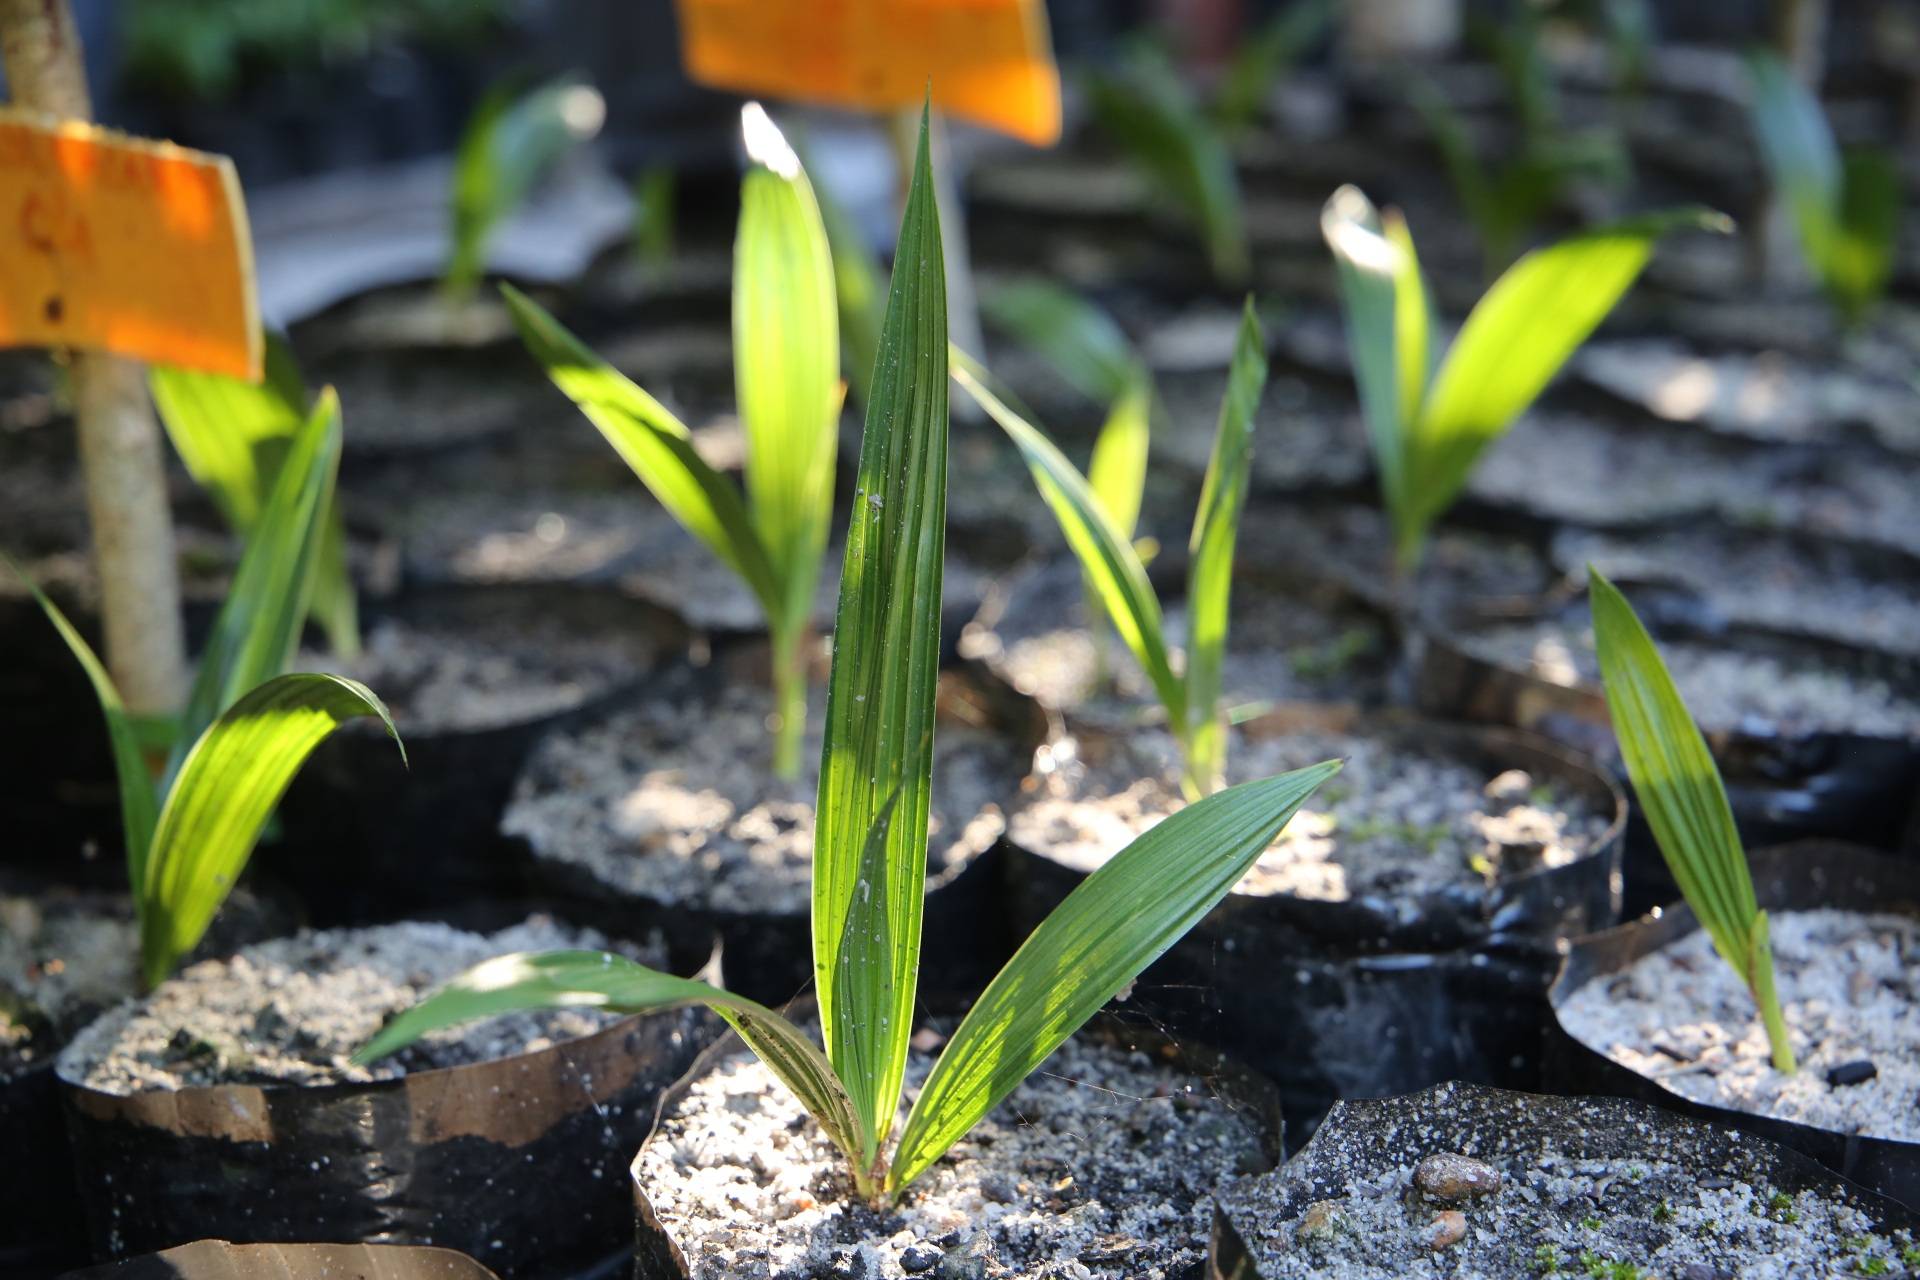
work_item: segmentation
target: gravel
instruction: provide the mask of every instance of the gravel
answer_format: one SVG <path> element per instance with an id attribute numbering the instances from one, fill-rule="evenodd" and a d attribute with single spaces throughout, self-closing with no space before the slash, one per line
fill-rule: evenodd
<path id="1" fill-rule="evenodd" d="M 1693 716 L 1710 730 L 1742 729 L 1783 734 L 1830 732 L 1889 737 L 1920 737 L 1920 698 L 1886 679 L 1848 671 L 1837 664 L 1812 657 L 1783 658 L 1721 645 L 1668 641 L 1659 647 Z M 1556 685 L 1600 691 L 1599 669 L 1590 626 L 1551 620 L 1533 624 L 1475 630 L 1461 639 L 1463 646 L 1483 659 Z"/>
<path id="2" fill-rule="evenodd" d="M 1718 1131 L 1624 1100 L 1543 1098 L 1449 1083 L 1403 1099 L 1339 1104 L 1306 1148 L 1278 1174 L 1240 1180 L 1220 1192 L 1222 1205 L 1262 1280 L 1530 1280 L 1551 1276 L 1620 1280 L 1791 1280 L 1858 1274 L 1911 1274 L 1900 1258 L 1915 1244 L 1907 1224 L 1888 1229 L 1834 1177 L 1817 1178 L 1758 1139 Z M 1453 1178 L 1438 1196 L 1418 1186 L 1434 1161 L 1480 1167 L 1478 1188 Z"/>
<path id="3" fill-rule="evenodd" d="M 1832 1131 L 1911 1142 L 1920 1141 L 1920 998 L 1920 919 L 1818 910 L 1769 914 L 1777 988 L 1800 1067 L 1791 1077 L 1773 1070 L 1765 1033 L 1745 986 L 1715 952 L 1705 931 L 1698 931 L 1640 960 L 1617 976 L 1588 982 L 1572 994 L 1558 1010 L 1562 1026 L 1583 1043 L 1686 1098 L 1753 1114 L 1789 1120 Z M 1863 1082 L 1835 1086 L 1828 1072 L 1864 1061 L 1873 1064 L 1876 1074 Z"/>
<path id="4" fill-rule="evenodd" d="M 1318 790 L 1238 886 L 1239 893 L 1341 901 L 1377 895 L 1413 900 L 1452 886 L 1468 886 L 1529 869 L 1567 865 L 1595 849 L 1612 819 L 1559 788 L 1514 769 L 1499 774 L 1369 737 L 1313 731 L 1258 738 L 1235 731 L 1229 754 L 1228 783 L 1257 779 L 1337 757 L 1346 761 L 1341 773 Z M 1057 740 L 1043 755 L 1038 792 L 1013 812 L 1007 833 L 1014 844 L 1089 872 L 1183 804 L 1177 780 L 1178 751 L 1170 734 L 1156 728 L 1118 739 L 1089 736 Z"/>
<path id="5" fill-rule="evenodd" d="M 692 691 L 649 701 L 586 729 L 550 735 L 532 754 L 502 821 L 505 833 L 527 839 L 537 856 L 581 867 L 607 888 L 668 904 L 685 903 L 732 911 L 792 915 L 810 909 L 813 814 L 825 711 L 825 691 L 815 688 L 800 758 L 807 763 L 801 778 L 785 783 L 771 773 L 770 695 L 763 685 L 742 683 L 702 696 Z M 987 732 L 944 723 L 936 731 L 928 875 L 934 881 L 990 846 L 1004 827 L 1000 805 L 1016 790 L 1029 762 L 1014 744 Z"/>
<path id="6" fill-rule="evenodd" d="M 594 932 L 566 927 L 542 916 L 488 936 L 436 923 L 400 923 L 353 930 L 309 931 L 249 947 L 230 958 L 190 964 L 144 999 L 123 1003 L 85 1029 L 58 1058 L 57 1068 L 66 1080 L 115 1094 L 234 1083 L 325 1084 L 393 1079 L 414 1071 L 494 1060 L 592 1033 L 618 1020 L 619 1016 L 585 1008 L 505 1015 L 433 1033 L 406 1050 L 368 1066 L 353 1065 L 348 1057 L 389 1020 L 468 967 L 498 955 L 524 950 L 605 949 L 611 944 Z M 633 958 L 659 964 L 660 956 L 633 950 Z"/>
<path id="7" fill-rule="evenodd" d="M 661 1127 L 640 1155 L 639 1177 L 663 1225 L 689 1247 L 689 1263 L 697 1280 L 798 1280 L 802 1277 L 1017 1277 L 1035 1280 L 1168 1280 L 1185 1275 L 1203 1258 L 1213 1189 L 1228 1177 L 1266 1166 L 1252 1117 L 1206 1091 L 1201 1081 L 1147 1058 L 1075 1038 L 1062 1048 L 918 1181 L 895 1209 L 875 1211 L 853 1199 L 843 1160 L 785 1089 L 745 1052 L 723 1059 L 665 1112 Z M 910 1098 L 932 1065 L 928 1054 L 915 1052 L 907 1068 Z"/>

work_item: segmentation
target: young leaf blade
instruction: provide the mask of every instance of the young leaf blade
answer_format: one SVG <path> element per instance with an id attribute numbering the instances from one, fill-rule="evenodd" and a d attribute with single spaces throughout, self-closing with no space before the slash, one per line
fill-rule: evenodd
<path id="1" fill-rule="evenodd" d="M 913 177 L 904 213 L 866 419 L 838 602 L 816 817 L 813 913 L 816 983 L 829 1057 L 876 1144 L 891 1131 L 903 1079 L 916 990 L 922 920 L 944 552 L 948 418 L 945 266 L 928 158 L 927 114 L 924 109 Z M 864 847 L 879 814 L 897 792 L 886 840 L 885 892 L 859 893 Z M 885 942 L 851 975 L 838 974 L 843 933 L 854 927 L 878 932 Z"/>
<path id="2" fill-rule="evenodd" d="M 811 609 L 830 522 L 840 400 L 840 359 L 834 274 L 825 230 L 811 185 L 796 155 L 758 104 L 748 103 L 742 115 L 751 163 L 742 184 L 740 217 L 735 244 L 732 323 L 738 405 L 746 438 L 746 489 L 755 526 L 783 592 L 783 607 L 775 625 L 788 634 L 804 626 Z"/>
<path id="3" fill-rule="evenodd" d="M 1152 683 L 1173 725 L 1185 724 L 1185 686 L 1173 670 L 1165 642 L 1162 612 L 1137 551 L 1114 524 L 1082 474 L 1040 430 L 1019 416 L 985 385 L 982 368 L 956 349 L 952 360 L 954 380 L 1002 427 L 1020 451 L 1042 495 L 1116 629 Z"/>
<path id="4" fill-rule="evenodd" d="M 133 886 L 140 926 L 143 976 L 149 988 L 161 981 L 198 942 L 241 873 L 262 828 L 291 780 L 314 747 L 348 719 L 377 716 L 398 744 L 399 739 L 384 704 L 366 687 L 340 676 L 298 673 L 271 678 L 234 701 L 195 741 L 180 766 L 159 815 L 142 879 Z"/>
<path id="5" fill-rule="evenodd" d="M 505 283 L 500 287 L 527 349 L 558 389 L 568 396 L 602 434 L 666 510 L 740 576 L 760 602 L 770 621 L 780 616 L 786 601 L 771 562 L 737 487 L 698 456 L 687 428 L 653 397 L 612 368 L 532 300 Z"/>
<path id="6" fill-rule="evenodd" d="M 488 960 L 458 976 L 418 1004 L 398 1015 L 353 1055 L 353 1061 L 365 1065 L 397 1051 L 433 1031 L 508 1012 L 589 1006 L 619 1013 L 646 1013 L 696 1005 L 705 1005 L 727 1021 L 768 1069 L 796 1096 L 857 1169 L 863 1142 L 859 1119 L 827 1060 L 799 1029 L 772 1009 L 703 982 L 672 976 L 606 952 L 577 950 L 511 954 Z"/>
<path id="7" fill-rule="evenodd" d="M 1876 148 L 1857 148 L 1845 153 L 1843 190 L 1836 228 L 1822 275 L 1823 281 L 1846 325 L 1860 325 L 1875 302 L 1886 293 L 1894 269 L 1902 196 L 1899 170 L 1892 157 Z"/>
<path id="8" fill-rule="evenodd" d="M 875 254 L 852 215 L 836 200 L 829 184 L 823 183 L 814 192 L 828 242 L 833 267 L 842 356 L 842 369 L 861 406 L 869 397 L 886 302 L 886 290 Z"/>
<path id="9" fill-rule="evenodd" d="M 0 559 L 28 589 L 81 666 L 92 687 L 106 725 L 119 794 L 130 886 L 141 884 L 159 810 L 156 789 L 130 715 L 105 666 L 66 616 L 3 551 Z"/>
<path id="10" fill-rule="evenodd" d="M 1268 370 L 1263 334 L 1250 296 L 1246 301 L 1229 372 L 1228 383 L 1191 536 L 1188 599 L 1189 639 L 1186 672 L 1186 786 L 1197 797 L 1217 789 L 1224 777 L 1226 746 L 1225 721 L 1220 703 L 1237 532 L 1250 480 L 1253 430 Z"/>
<path id="11" fill-rule="evenodd" d="M 1525 255 L 1502 275 L 1474 307 L 1441 364 L 1424 403 L 1413 446 L 1418 472 L 1408 478 L 1408 499 L 1413 525 L 1422 531 L 1452 504 L 1482 452 L 1524 412 L 1636 280 L 1661 235 L 1680 228 L 1726 229 L 1726 219 L 1704 210 L 1686 209 L 1648 215 L 1579 234 Z"/>
<path id="12" fill-rule="evenodd" d="M 1757 49 L 1748 53 L 1747 66 L 1752 93 L 1751 112 L 1758 146 L 1770 180 L 1789 211 L 1811 268 L 1824 277 L 1833 244 L 1837 238 L 1845 179 L 1842 156 L 1818 99 L 1772 50 Z"/>
<path id="13" fill-rule="evenodd" d="M 1150 416 L 1151 384 L 1144 370 L 1136 369 L 1128 378 L 1118 397 L 1113 402 L 1092 449 L 1086 479 L 1091 492 L 1120 538 L 1131 540 L 1136 533 L 1150 457 Z"/>
<path id="14" fill-rule="evenodd" d="M 1408 285 L 1419 286 L 1418 263 L 1407 261 L 1397 240 L 1389 236 L 1376 209 L 1360 190 L 1350 185 L 1337 189 L 1322 208 L 1321 229 L 1335 262 L 1347 342 L 1368 439 L 1380 476 L 1383 496 L 1397 532 L 1407 524 L 1409 509 L 1407 491 L 1415 416 L 1408 407 L 1417 408 L 1427 388 L 1424 371 L 1410 388 L 1410 372 L 1427 364 L 1423 351 L 1416 358 L 1402 352 L 1402 335 L 1425 337 L 1425 330 L 1409 331 L 1405 325 Z"/>
<path id="15" fill-rule="evenodd" d="M 162 791 L 170 788 L 188 748 L 216 718 L 242 695 L 283 672 L 296 650 L 301 628 L 308 614 L 314 580 L 324 542 L 325 518 L 333 499 L 342 443 L 339 403 L 330 387 L 318 397 L 306 421 L 291 440 L 268 497 L 250 531 L 240 564 L 202 652 Z"/>
<path id="16" fill-rule="evenodd" d="M 1105 1004 L 1204 916 L 1250 868 L 1317 786 L 1339 770 L 1338 762 L 1327 763 L 1231 788 L 1181 810 L 1143 834 L 1082 882 L 1031 935 L 962 1020 L 917 1099 L 892 1160 L 887 1186 L 896 1193 L 928 1168 Z"/>
<path id="17" fill-rule="evenodd" d="M 1622 593 L 1597 570 L 1589 567 L 1589 599 L 1605 697 L 1615 733 L 1635 793 L 1670 871 L 1717 949 L 1757 997 L 1772 986 L 1771 960 L 1764 946 L 1766 935 L 1743 849 L 1719 771 L 1654 642 Z M 1779 1062 L 1784 1040 L 1774 1040 L 1775 1056 Z M 1778 1019 L 1777 1007 L 1769 1015 L 1770 1028 Z"/>
<path id="18" fill-rule="evenodd" d="M 1039 355 L 1072 387 L 1097 404 L 1110 405 L 1127 393 L 1140 376 L 1143 365 L 1128 338 L 1108 313 L 1073 291 L 1042 278 L 1026 278 L 981 289 L 981 313 L 993 325 Z"/>
<path id="19" fill-rule="evenodd" d="M 282 339 L 270 332 L 265 339 L 265 377 L 261 383 L 157 365 L 149 371 L 150 390 L 169 438 L 195 481 L 206 490 L 237 537 L 247 538 L 265 506 L 291 442 L 308 418 L 311 401 L 293 354 Z M 319 560 L 315 567 L 309 614 L 327 633 L 330 648 L 346 657 L 359 652 L 358 608 L 346 559 L 346 530 L 337 493 L 327 504 Z"/>

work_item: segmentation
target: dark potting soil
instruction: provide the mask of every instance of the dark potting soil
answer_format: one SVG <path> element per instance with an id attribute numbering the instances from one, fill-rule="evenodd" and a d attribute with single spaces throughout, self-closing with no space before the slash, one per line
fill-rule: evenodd
<path id="1" fill-rule="evenodd" d="M 1899 738 L 1920 738 L 1920 691 L 1804 653 L 1791 658 L 1759 652 L 1738 644 L 1668 640 L 1660 648 L 1692 715 L 1709 730 L 1729 730 L 1765 726 L 1784 735 L 1828 732 Z M 1456 637 L 1465 649 L 1492 663 L 1562 687 L 1600 691 L 1600 673 L 1590 625 L 1570 618 L 1473 629 Z"/>
<path id="2" fill-rule="evenodd" d="M 302 652 L 293 665 L 297 669 L 340 673 L 362 681 L 387 703 L 403 738 L 411 732 L 473 730 L 535 719 L 576 708 L 635 678 L 652 662 L 653 638 L 582 630 L 563 619 L 520 610 L 477 619 L 471 616 L 443 622 L 379 620 L 366 630 L 362 655 L 347 662 L 331 654 Z"/>
<path id="3" fill-rule="evenodd" d="M 1143 672 L 1101 615 L 1098 629 L 1090 625 L 1078 561 L 1057 558 L 1031 565 L 996 582 L 980 613 L 962 635 L 960 654 L 984 660 L 1018 688 L 1050 708 L 1092 710 L 1101 703 L 1133 720 L 1148 710 L 1155 696 Z M 1371 612 L 1337 599 L 1328 591 L 1303 588 L 1276 589 L 1266 582 L 1238 583 L 1232 597 L 1223 689 L 1229 705 L 1282 701 L 1373 702 L 1380 699 L 1393 646 L 1384 624 Z M 1162 616 L 1169 645 L 1183 644 L 1186 626 L 1184 607 L 1176 603 Z"/>
<path id="4" fill-rule="evenodd" d="M 1261 400 L 1253 438 L 1252 484 L 1259 490 L 1287 492 L 1353 485 L 1364 479 L 1371 469 L 1364 428 L 1351 398 L 1281 372 L 1269 379 Z M 1206 472 L 1215 439 L 1225 376 L 1223 368 L 1197 373 L 1175 372 L 1158 374 L 1155 384 L 1165 409 L 1165 426 L 1156 425 L 1153 441 L 1154 456 L 1179 465 L 1199 477 Z"/>
<path id="5" fill-rule="evenodd" d="M 1496 773 L 1375 737 L 1316 730 L 1257 737 L 1233 729 L 1228 756 L 1228 783 L 1262 778 L 1330 759 L 1344 759 L 1342 771 L 1317 791 L 1238 886 L 1239 893 L 1344 902 L 1366 896 L 1414 900 L 1448 887 L 1490 883 L 1503 875 L 1572 863 L 1597 847 L 1613 820 L 1580 798 L 1517 769 Z M 1152 728 L 1124 737 L 1061 738 L 1042 753 L 1037 793 L 1024 799 L 1008 821 L 1011 842 L 1083 871 L 1093 871 L 1137 836 L 1184 805 L 1177 781 L 1178 750 L 1170 733 Z"/>
<path id="6" fill-rule="evenodd" d="M 505 833 L 526 839 L 539 857 L 579 866 L 605 886 L 666 904 L 681 903 L 728 911 L 804 915 L 810 902 L 814 807 L 825 710 L 825 692 L 816 688 L 810 703 L 801 778 L 785 783 L 772 774 L 771 696 L 762 684 L 736 683 L 706 696 L 656 697 L 593 726 L 551 735 L 533 752 L 501 824 Z M 1014 793 L 1029 764 L 1020 745 L 988 732 L 944 723 L 936 729 L 927 875 L 934 881 L 990 847 L 1004 828 L 1001 806 Z"/>
<path id="7" fill-rule="evenodd" d="M 1254 1116 L 1207 1092 L 1204 1082 L 1143 1055 L 1072 1039 L 913 1185 L 897 1207 L 875 1211 L 854 1200 L 842 1157 L 787 1091 L 745 1051 L 722 1059 L 669 1107 L 636 1164 L 636 1177 L 663 1225 L 687 1250 L 696 1280 L 759 1280 L 856 1275 L 875 1280 L 901 1280 L 909 1275 L 1106 1280 L 1166 1280 L 1187 1274 L 1203 1255 L 1213 1189 L 1229 1177 L 1266 1167 Z M 932 1065 L 931 1052 L 917 1052 L 909 1059 L 907 1089 L 911 1099 Z"/>
<path id="8" fill-rule="evenodd" d="M 1920 1140 L 1920 923 L 1912 917 L 1820 910 L 1769 913 L 1778 994 L 1800 1066 L 1791 1077 L 1772 1068 L 1767 1039 L 1747 986 L 1715 952 L 1708 934 L 1701 929 L 1642 958 L 1615 977 L 1584 983 L 1557 1009 L 1561 1024 L 1574 1038 L 1675 1093 L 1706 1104 L 1787 1120 L 1835 1132 L 1912 1142 Z"/>
<path id="9" fill-rule="evenodd" d="M 1264 1280 L 1535 1280 L 1550 1276 L 1590 1276 L 1603 1280 L 1796 1280 L 1816 1276 L 1908 1274 L 1916 1242 L 1908 1225 L 1885 1226 L 1886 1207 L 1860 1200 L 1837 1178 L 1821 1177 L 1757 1139 L 1714 1129 L 1624 1100 L 1543 1098 L 1449 1083 L 1405 1098 L 1338 1104 L 1309 1144 L 1279 1173 L 1238 1181 L 1221 1192 L 1222 1207 L 1253 1270 L 1231 1272 Z"/>
<path id="10" fill-rule="evenodd" d="M 1806 538 L 1696 525 L 1686 529 L 1635 535 L 1564 531 L 1553 540 L 1552 557 L 1570 573 L 1583 576 L 1590 563 L 1614 580 L 1674 584 L 1694 593 L 1723 621 L 1823 637 L 1901 655 L 1920 654 L 1920 599 L 1915 592 L 1916 568 L 1899 557 Z"/>
<path id="11" fill-rule="evenodd" d="M 348 1058 L 389 1020 L 471 965 L 511 952 L 556 949 L 606 950 L 610 944 L 598 934 L 535 917 L 488 936 L 441 924 L 408 922 L 351 930 L 308 931 L 246 948 L 230 958 L 190 964 L 142 1000 L 126 1002 L 88 1026 L 58 1058 L 59 1073 L 69 1081 L 117 1095 L 229 1083 L 324 1084 L 398 1078 L 408 1072 L 488 1061 L 538 1049 L 599 1030 L 619 1016 L 590 1008 L 511 1014 L 433 1033 L 400 1053 L 365 1067 Z M 658 964 L 661 958 L 649 950 L 620 948 L 637 960 Z"/>

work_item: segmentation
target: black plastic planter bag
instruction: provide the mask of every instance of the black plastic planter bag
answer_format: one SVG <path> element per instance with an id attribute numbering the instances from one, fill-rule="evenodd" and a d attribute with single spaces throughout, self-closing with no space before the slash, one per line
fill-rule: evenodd
<path id="1" fill-rule="evenodd" d="M 1700 1103 L 1675 1093 L 1573 1038 L 1555 1016 L 1549 1025 L 1545 1076 L 1549 1087 L 1569 1093 L 1598 1093 L 1636 1098 L 1772 1140 L 1801 1153 L 1870 1190 L 1920 1210 L 1920 1143 L 1834 1132 L 1791 1121 Z M 1768 912 L 1827 909 L 1920 916 L 1920 864 L 1834 842 L 1806 841 L 1755 851 L 1750 860 L 1757 901 Z M 1606 979 L 1699 928 L 1693 912 L 1684 903 L 1575 942 L 1549 994 L 1555 1010 L 1586 983 Z"/>
<path id="2" fill-rule="evenodd" d="M 371 1239 L 454 1248 L 515 1279 L 573 1276 L 630 1247 L 630 1214 L 619 1173 L 648 1131 L 660 1092 L 685 1071 L 718 1023 L 703 1012 L 683 1011 L 623 1020 L 595 1034 L 506 1059 L 415 1073 L 396 1080 L 312 1087 L 238 1084 L 114 1095 L 61 1081 L 93 1248 L 99 1256 L 125 1255 L 210 1237 L 249 1242 Z"/>
<path id="3" fill-rule="evenodd" d="M 393 1280 L 497 1280 L 493 1271 L 452 1250 L 406 1246 L 355 1244 L 280 1244 L 238 1245 L 218 1240 L 202 1240 L 160 1252 L 70 1272 L 63 1280 Z"/>
<path id="4" fill-rule="evenodd" d="M 1489 888 L 1465 883 L 1414 901 L 1366 897 L 1341 902 L 1233 892 L 1137 981 L 1126 1004 L 1140 1015 L 1233 1051 L 1279 1084 L 1294 1140 L 1303 1140 L 1334 1099 L 1390 1095 L 1452 1077 L 1519 1087 L 1535 1083 L 1546 990 L 1558 961 L 1556 940 L 1602 927 L 1617 918 L 1622 795 L 1591 762 L 1558 744 L 1517 732 L 1384 717 L 1352 731 L 1378 735 L 1497 772 L 1518 767 L 1580 795 L 1611 822 L 1590 853 L 1570 864 L 1508 876 Z M 1011 853 L 1012 909 L 1022 929 L 1031 929 L 1085 877 L 1080 871 L 1017 844 Z M 1338 708 L 1292 708 L 1279 713 L 1291 723 L 1341 721 Z"/>
<path id="5" fill-rule="evenodd" d="M 730 990 L 778 1007 L 805 990 L 812 981 L 811 919 L 805 910 L 793 913 L 731 909 L 714 902 L 664 902 L 607 881 L 581 865 L 531 849 L 521 842 L 530 867 L 530 890 L 537 898 L 553 901 L 568 918 L 617 934 L 641 937 L 656 929 L 667 943 L 675 964 L 689 969 L 705 962 L 718 937 Z M 919 985 L 923 998 L 941 1000 L 979 992 L 1011 954 L 1016 941 L 1004 905 L 1003 845 L 999 841 L 943 869 L 929 868 Z M 990 729 L 1007 744 L 1006 794 L 992 798 L 1002 808 L 1011 802 L 1046 731 L 1045 717 L 1036 704 L 976 662 L 964 662 L 942 671 L 938 694 L 941 723 Z M 663 699 L 706 699 L 718 693 L 726 680 L 744 676 L 729 664 L 718 662 L 708 668 L 677 668 L 650 690 Z"/>
<path id="6" fill-rule="evenodd" d="M 1289 1231 L 1316 1203 L 1372 1187 L 1390 1195 L 1409 1164 L 1435 1153 L 1470 1153 L 1489 1164 L 1528 1163 L 1550 1148 L 1561 1162 L 1643 1159 L 1693 1170 L 1702 1181 L 1741 1182 L 1791 1196 L 1807 1190 L 1847 1202 L 1883 1233 L 1920 1229 L 1920 1217 L 1900 1205 L 1854 1188 L 1811 1160 L 1775 1144 L 1625 1099 L 1554 1097 L 1454 1083 L 1391 1099 L 1340 1102 L 1309 1143 L 1284 1169 L 1231 1185 L 1217 1203 L 1207 1280 L 1263 1280 L 1259 1260 L 1285 1249 Z M 1536 1239 L 1504 1241 L 1513 1264 L 1500 1274 L 1536 1276 L 1556 1269 L 1537 1265 Z M 1557 1206 L 1563 1212 L 1625 1214 L 1618 1192 L 1598 1204 L 1579 1198 L 1579 1208 Z M 1588 1274 L 1588 1268 L 1564 1255 L 1556 1270 L 1562 1275 Z M 1658 1235 L 1657 1213 L 1647 1213 L 1648 1236 Z M 1446 1254 L 1435 1254 L 1437 1267 L 1452 1265 Z"/>
<path id="7" fill-rule="evenodd" d="M 317 926 L 350 925 L 400 918 L 468 899 L 514 897 L 524 889 L 524 866 L 498 836 L 499 818 L 524 759 L 542 732 L 584 723 L 628 696 L 666 658 L 681 649 L 685 637 L 669 614 L 606 589 L 530 585 L 449 589 L 415 594 L 384 612 L 417 625 L 457 629 L 465 622 L 498 626 L 500 618 L 561 619 L 570 632 L 617 637 L 632 655 L 632 671 L 568 708 L 475 728 L 441 729 L 409 723 L 404 710 L 405 690 L 373 688 L 392 703 L 406 751 L 405 761 L 380 726 L 369 721 L 350 724 L 317 748 L 288 790 L 281 808 L 282 840 L 262 843 L 257 860 L 267 873 L 293 886 Z"/>
<path id="8" fill-rule="evenodd" d="M 36 1009 L 26 1021 L 33 1033 L 25 1045 L 34 1053 L 32 1062 L 14 1062 L 19 1046 L 0 1063 L 0 1190 L 0 1277 L 42 1275 L 79 1263 L 87 1257 L 87 1232 L 80 1202 L 75 1195 L 76 1180 L 53 1062 L 70 1037 L 102 1011 L 91 1002 L 75 1002 L 55 1019 Z M 291 927 L 293 913 L 284 905 L 242 890 L 230 896 L 194 955 L 195 959 L 228 954 L 240 946 L 280 934 Z M 43 919 L 70 910 L 85 916 L 104 916 L 124 921 L 132 944 L 133 908 L 125 893 L 75 892 L 48 884 L 42 877 L 0 873 L 0 894 L 31 899 Z M 131 960 L 124 997 L 135 995 Z M 63 956 L 36 956 L 37 963 L 63 960 Z"/>
<path id="9" fill-rule="evenodd" d="M 1124 1051 L 1141 1053 L 1204 1081 L 1206 1088 L 1249 1116 L 1262 1142 L 1263 1168 L 1278 1161 L 1282 1150 L 1283 1120 L 1279 1094 L 1273 1083 L 1254 1069 L 1207 1046 L 1178 1040 L 1150 1029 L 1099 1017 L 1076 1034 Z M 634 1229 L 632 1280 L 692 1280 L 694 1269 L 689 1257 L 699 1257 L 697 1242 L 678 1237 L 671 1224 L 663 1221 L 649 1198 L 643 1176 L 644 1146 L 633 1160 L 629 1171 Z M 661 1121 L 697 1082 L 721 1063 L 747 1050 L 731 1031 L 708 1048 L 685 1075 L 662 1096 L 649 1144 L 658 1136 Z M 1098 1171 L 1081 1170 L 1081 1181 L 1097 1182 Z M 947 1031 L 958 1023 L 958 1016 L 940 1021 Z M 1073 1229 L 1069 1216 L 1060 1218 L 1063 1233 Z"/>

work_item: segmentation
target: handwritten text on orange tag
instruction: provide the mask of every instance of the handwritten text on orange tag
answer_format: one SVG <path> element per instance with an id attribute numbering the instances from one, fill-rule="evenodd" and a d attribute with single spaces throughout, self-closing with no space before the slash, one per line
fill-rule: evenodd
<path id="1" fill-rule="evenodd" d="M 0 110 L 0 346 L 78 347 L 242 378 L 260 376 L 261 350 L 250 236 L 235 171 L 227 158 L 136 139 L 89 125 Z"/>
<path id="2" fill-rule="evenodd" d="M 700 83 L 741 92 L 870 110 L 918 106 L 930 83 L 934 104 L 948 113 L 1040 145 L 1052 145 L 1060 131 L 1060 82 L 1050 49 L 1042 0 L 677 0 L 684 61 L 689 74 Z"/>

